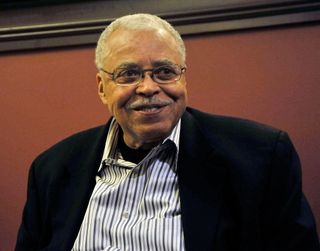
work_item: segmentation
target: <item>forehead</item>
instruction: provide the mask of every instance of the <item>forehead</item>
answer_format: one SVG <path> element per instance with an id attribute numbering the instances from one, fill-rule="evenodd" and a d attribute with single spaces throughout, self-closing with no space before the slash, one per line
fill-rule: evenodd
<path id="1" fill-rule="evenodd" d="M 173 36 L 167 31 L 162 29 L 158 30 L 137 30 L 119 29 L 112 33 L 107 41 L 107 52 L 105 66 L 108 67 L 116 67 L 122 64 L 128 63 L 132 63 L 143 66 L 144 65 L 154 65 L 154 62 L 170 62 L 176 64 L 182 64 L 182 57 L 179 52 L 177 43 Z"/>

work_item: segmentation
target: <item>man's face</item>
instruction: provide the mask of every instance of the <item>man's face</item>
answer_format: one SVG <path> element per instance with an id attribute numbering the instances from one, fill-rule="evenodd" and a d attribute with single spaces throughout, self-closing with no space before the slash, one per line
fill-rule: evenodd
<path id="1" fill-rule="evenodd" d="M 121 86 L 112 81 L 107 73 L 100 71 L 97 75 L 98 90 L 100 98 L 120 125 L 124 133 L 124 139 L 127 145 L 132 148 L 149 148 L 160 142 L 169 135 L 185 110 L 187 99 L 186 83 L 184 73 L 178 81 L 167 84 L 159 84 L 153 81 L 150 76 L 150 72 L 145 73 L 144 79 L 138 85 Z M 150 69 L 163 64 L 177 64 L 183 66 L 184 64 L 178 51 L 176 42 L 170 34 L 165 30 L 151 31 L 145 31 L 120 29 L 112 33 L 108 41 L 108 46 L 109 50 L 103 67 L 107 72 L 112 72 L 116 69 L 129 65 L 138 67 L 142 69 Z"/>

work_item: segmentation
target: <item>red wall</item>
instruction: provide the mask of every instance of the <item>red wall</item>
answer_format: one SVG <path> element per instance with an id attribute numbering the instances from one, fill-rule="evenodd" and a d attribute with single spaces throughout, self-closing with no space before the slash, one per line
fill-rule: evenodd
<path id="1" fill-rule="evenodd" d="M 301 27 L 251 31 L 191 37 L 186 37 L 188 70 L 187 75 L 189 95 L 189 104 L 206 111 L 249 118 L 273 125 L 288 131 L 300 155 L 303 166 L 304 189 L 320 226 L 320 173 L 317 169 L 320 165 L 320 132 L 319 108 L 320 104 L 320 26 Z M 0 92 L 1 126 L 0 140 L 1 144 L 0 158 L 1 162 L 0 169 L 1 176 L 0 239 L 1 250 L 12 250 L 13 248 L 26 194 L 27 171 L 31 162 L 36 155 L 57 141 L 77 131 L 103 123 L 109 115 L 99 101 L 95 84 L 94 47 L 63 50 L 43 51 L 0 55 L 0 74 L 2 83 Z"/>

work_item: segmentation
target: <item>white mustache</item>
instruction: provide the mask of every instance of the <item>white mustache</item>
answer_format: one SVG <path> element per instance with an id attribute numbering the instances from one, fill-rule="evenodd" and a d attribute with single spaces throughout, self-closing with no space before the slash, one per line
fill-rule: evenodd
<path id="1" fill-rule="evenodd" d="M 165 100 L 154 98 L 140 98 L 128 104 L 127 104 L 126 108 L 129 109 L 140 109 L 148 107 L 161 107 L 166 106 L 171 104 L 173 102 L 170 100 Z"/>

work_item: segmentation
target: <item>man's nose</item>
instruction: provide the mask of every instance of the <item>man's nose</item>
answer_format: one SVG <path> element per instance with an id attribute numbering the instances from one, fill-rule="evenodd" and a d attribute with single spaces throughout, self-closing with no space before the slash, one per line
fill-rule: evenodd
<path id="1" fill-rule="evenodd" d="M 161 89 L 158 83 L 153 80 L 152 76 L 152 72 L 146 71 L 142 77 L 140 82 L 137 86 L 136 90 L 137 94 L 148 96 L 151 96 L 156 94 L 160 92 Z"/>

